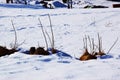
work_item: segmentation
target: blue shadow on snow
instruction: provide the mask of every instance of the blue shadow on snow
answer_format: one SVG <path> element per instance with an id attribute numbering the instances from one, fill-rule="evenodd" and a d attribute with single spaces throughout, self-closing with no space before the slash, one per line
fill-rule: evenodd
<path id="1" fill-rule="evenodd" d="M 100 56 L 100 59 L 106 59 L 113 58 L 113 56 L 111 55 L 105 54 L 107 55 Z"/>
<path id="2" fill-rule="evenodd" d="M 72 58 L 72 56 L 62 51 L 58 50 L 57 51 L 55 54 L 59 57 L 62 58 Z M 26 54 L 30 54 L 30 51 L 29 50 L 25 50 L 21 48 L 18 48 L 18 52 L 20 52 Z M 51 54 L 51 48 L 49 48 L 48 51 L 50 54 L 51 56 L 52 52 Z M 48 59 L 44 61 L 49 61 L 49 59 Z"/>
<path id="3" fill-rule="evenodd" d="M 43 10 L 43 7 L 41 6 L 30 5 L 18 4 L 0 4 L 0 7 L 13 8 L 28 8 L 37 9 L 41 9 L 42 8 Z"/>

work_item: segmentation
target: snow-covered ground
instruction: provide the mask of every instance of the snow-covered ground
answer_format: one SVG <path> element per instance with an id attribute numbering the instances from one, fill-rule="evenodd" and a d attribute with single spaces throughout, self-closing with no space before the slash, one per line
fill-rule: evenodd
<path id="1" fill-rule="evenodd" d="M 54 54 L 54 55 L 47 56 L 35 55 L 29 55 L 19 52 L 17 52 L 8 56 L 8 55 L 0 57 L 0 80 L 54 80 L 106 80 L 120 80 L 120 41 L 119 39 L 117 43 L 108 54 L 109 55 L 102 58 L 98 58 L 97 60 L 81 61 L 75 59 L 75 57 L 79 58 L 82 55 L 83 51 L 83 38 L 85 35 L 89 35 L 90 37 L 95 39 L 95 40 L 97 44 L 97 36 L 98 32 L 102 37 L 103 43 L 103 48 L 106 53 L 117 38 L 120 38 L 120 9 L 107 8 L 105 9 L 65 9 L 67 8 L 47 9 L 37 8 L 33 6 L 24 8 L 17 5 L 8 6 L 1 4 L 0 5 L 0 45 L 5 46 L 10 49 L 10 44 L 15 42 L 14 41 L 14 32 L 12 26 L 11 20 L 12 20 L 16 29 L 18 38 L 18 43 L 22 43 L 25 39 L 25 43 L 18 47 L 23 49 L 24 50 L 28 50 L 32 46 L 38 47 L 38 43 L 39 41 L 39 45 L 45 47 L 45 44 L 39 23 L 38 18 L 40 18 L 44 27 L 48 32 L 50 35 L 50 30 L 48 14 L 50 14 L 51 19 L 55 36 L 55 46 L 57 49 L 62 51 L 72 56 L 74 58 L 66 58 L 62 57 L 62 58 Z M 95 3 L 99 3 L 100 0 L 97 0 L 99 1 Z"/>

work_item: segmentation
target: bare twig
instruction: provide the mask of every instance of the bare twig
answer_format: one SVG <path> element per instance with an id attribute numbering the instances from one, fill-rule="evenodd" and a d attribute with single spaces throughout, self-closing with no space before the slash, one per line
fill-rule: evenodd
<path id="1" fill-rule="evenodd" d="M 95 51 L 95 47 L 94 38 L 92 40 L 92 55 L 94 55 Z"/>
<path id="2" fill-rule="evenodd" d="M 45 32 L 49 40 L 51 46 L 52 46 L 52 42 L 50 36 L 46 30 L 45 31 Z"/>
<path id="3" fill-rule="evenodd" d="M 38 19 L 41 26 L 41 28 L 44 38 L 46 45 L 47 50 L 48 49 L 48 45 L 47 40 L 44 29 L 40 19 L 39 17 Z"/>
<path id="4" fill-rule="evenodd" d="M 88 38 L 90 45 L 90 51 L 92 54 L 93 49 L 92 51 L 92 43 L 89 35 Z"/>
<path id="5" fill-rule="evenodd" d="M 88 52 L 87 43 L 87 38 L 85 34 L 85 47 Z"/>
<path id="6" fill-rule="evenodd" d="M 85 61 L 86 60 L 95 59 L 98 58 L 94 55 L 90 54 L 88 50 L 87 43 L 88 38 L 89 38 L 90 46 L 92 42 L 91 41 L 89 37 L 86 37 L 86 34 L 84 39 L 83 37 L 84 48 L 85 46 L 85 52 L 84 50 L 82 57 L 81 55 L 80 60 Z M 93 47 L 93 49 L 94 49 L 94 48 Z M 93 50 L 92 49 L 92 51 L 93 51 Z"/>
<path id="7" fill-rule="evenodd" d="M 38 40 L 38 47 L 40 47 L 39 42 Z"/>
<path id="8" fill-rule="evenodd" d="M 101 46 L 100 41 L 100 37 L 98 32 L 98 49 L 100 53 L 101 49 L 100 44 Z"/>
<path id="9" fill-rule="evenodd" d="M 83 38 L 83 46 L 84 44 L 83 48 L 85 49 L 86 48 L 85 45 L 85 38 Z"/>
<path id="10" fill-rule="evenodd" d="M 102 51 L 102 39 L 99 35 L 99 32 L 98 35 L 98 49 L 100 54 Z"/>
<path id="11" fill-rule="evenodd" d="M 115 45 L 117 43 L 118 39 L 118 37 L 110 48 L 107 53 L 108 54 Z"/>
<path id="12" fill-rule="evenodd" d="M 100 49 L 102 50 L 103 49 L 102 46 L 103 45 L 102 42 L 102 37 L 100 37 Z"/>
<path id="13" fill-rule="evenodd" d="M 51 48 L 54 49 L 54 35 L 52 25 L 50 15 L 48 14 L 50 25 L 52 37 L 51 41 L 52 39 L 52 44 Z"/>
<path id="14" fill-rule="evenodd" d="M 25 40 L 19 44 L 17 44 L 17 47 L 23 45 L 25 42 Z"/>
<path id="15" fill-rule="evenodd" d="M 11 19 L 12 26 L 14 30 L 15 38 L 15 40 L 13 48 L 16 49 L 17 47 L 17 33 L 15 28 L 14 25 L 13 21 Z"/>

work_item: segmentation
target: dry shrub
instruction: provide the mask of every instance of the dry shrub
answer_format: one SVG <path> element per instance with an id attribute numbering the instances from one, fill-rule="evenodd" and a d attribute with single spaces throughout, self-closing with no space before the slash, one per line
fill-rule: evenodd
<path id="1" fill-rule="evenodd" d="M 98 44 L 97 46 L 94 42 L 94 39 L 92 39 L 88 36 L 87 38 L 86 35 L 84 39 L 83 37 L 84 46 L 84 50 L 83 54 L 80 58 L 80 60 L 84 61 L 87 60 L 93 59 L 97 59 L 98 56 L 102 56 L 108 54 L 115 45 L 117 43 L 118 39 L 118 37 L 110 48 L 106 54 L 102 48 L 102 38 L 99 34 L 98 32 Z M 88 45 L 87 47 L 88 43 L 88 42 L 89 40 L 90 47 L 90 51 L 88 51 Z"/>
<path id="2" fill-rule="evenodd" d="M 38 18 L 40 25 L 43 34 L 47 50 L 44 51 L 48 51 L 48 49 L 49 49 L 52 54 L 55 54 L 59 50 L 55 49 L 55 39 L 54 39 L 54 31 L 53 30 L 52 22 L 51 21 L 50 15 L 48 14 L 48 18 L 49 18 L 50 30 L 51 31 L 51 37 L 45 29 L 42 24 L 40 18 Z M 50 45 L 51 45 L 50 49 L 48 48 L 49 47 L 48 44 L 50 42 Z M 48 42 L 48 41 L 50 41 Z"/>
<path id="3" fill-rule="evenodd" d="M 102 37 L 99 36 L 99 32 L 98 34 L 98 52 L 95 52 L 95 55 L 101 55 L 99 56 L 105 55 L 105 54 L 102 48 Z"/>
<path id="4" fill-rule="evenodd" d="M 17 43 L 17 33 L 15 28 L 14 25 L 13 21 L 11 20 L 12 25 L 14 32 L 15 37 L 13 38 L 15 39 L 13 44 L 12 42 L 10 45 L 11 49 L 7 49 L 6 47 L 0 46 L 0 57 L 3 56 L 13 54 L 13 53 L 19 51 L 17 50 L 18 46 L 22 45 L 24 42 L 23 42 L 20 44 Z"/>
<path id="5" fill-rule="evenodd" d="M 87 43 L 88 39 L 85 35 L 85 38 L 83 38 L 84 46 L 84 50 L 83 54 L 80 58 L 80 60 L 84 61 L 87 60 L 93 59 L 97 59 L 97 58 L 94 53 L 95 52 L 91 52 L 91 54 L 88 50 L 88 46 L 87 48 L 88 43 L 87 45 L 88 41 Z M 90 44 L 90 48 L 92 48 L 91 43 L 91 41 Z M 93 51 L 95 50 L 90 50 Z M 90 41 L 90 39 L 88 40 Z"/>
<path id="6" fill-rule="evenodd" d="M 35 47 L 31 47 L 29 51 L 30 51 L 30 54 L 34 54 L 36 50 Z"/>
<path id="7" fill-rule="evenodd" d="M 30 50 L 30 54 L 33 55 L 49 55 L 49 52 L 44 49 L 43 47 L 38 47 L 36 50 L 35 47 L 31 47 Z"/>
<path id="8" fill-rule="evenodd" d="M 86 50 L 85 51 L 81 57 L 80 58 L 81 62 L 82 61 L 93 59 L 97 59 L 97 57 L 96 56 L 91 54 Z"/>
<path id="9" fill-rule="evenodd" d="M 113 4 L 113 8 L 120 8 L 120 4 Z"/>
<path id="10" fill-rule="evenodd" d="M 5 47 L 0 46 L 0 58 L 2 56 L 9 55 L 15 52 L 17 52 L 17 50 L 15 49 L 8 49 Z"/>
<path id="11" fill-rule="evenodd" d="M 13 3 L 13 0 L 6 0 L 6 3 L 11 3 L 9 2 Z"/>

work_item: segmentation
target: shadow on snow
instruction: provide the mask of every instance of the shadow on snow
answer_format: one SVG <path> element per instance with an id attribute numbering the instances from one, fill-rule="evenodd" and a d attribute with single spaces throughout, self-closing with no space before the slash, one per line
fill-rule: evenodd
<path id="1" fill-rule="evenodd" d="M 56 55 L 58 57 L 59 61 L 57 62 L 62 63 L 70 63 L 70 59 L 74 58 L 70 55 L 62 51 L 58 50 L 57 50 L 56 54 L 52 54 L 51 51 L 51 50 L 49 47 L 48 52 L 51 53 L 47 56 L 54 55 Z M 18 51 L 22 53 L 27 54 L 28 54 L 29 56 L 30 52 L 29 50 L 25 50 L 21 48 L 19 48 Z M 39 61 L 48 62 L 49 62 L 54 59 L 47 57 L 45 58 L 39 59 Z"/>
<path id="2" fill-rule="evenodd" d="M 26 8 L 37 9 L 41 9 L 42 8 L 43 10 L 43 7 L 39 5 L 35 6 L 37 5 L 30 5 L 18 4 L 0 4 L 0 7 L 13 8 Z"/>

